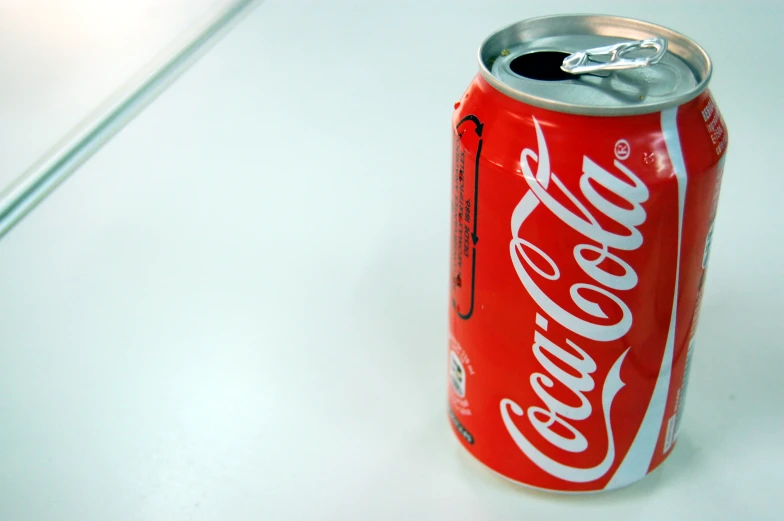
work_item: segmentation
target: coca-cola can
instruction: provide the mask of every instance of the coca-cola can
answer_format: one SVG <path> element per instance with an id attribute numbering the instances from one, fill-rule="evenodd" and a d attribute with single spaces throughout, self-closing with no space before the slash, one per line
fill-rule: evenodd
<path id="1" fill-rule="evenodd" d="M 450 331 L 448 343 L 449 417 L 458 440 L 477 460 L 507 479 L 538 489 L 562 492 L 589 492 L 614 489 L 633 483 L 658 467 L 671 452 L 679 436 L 701 296 L 703 290 L 727 141 L 724 122 L 707 88 L 713 66 L 706 52 L 692 40 L 667 28 L 637 20 L 605 16 L 564 15 L 525 20 L 493 33 L 480 45 L 479 72 L 454 108 Z"/>

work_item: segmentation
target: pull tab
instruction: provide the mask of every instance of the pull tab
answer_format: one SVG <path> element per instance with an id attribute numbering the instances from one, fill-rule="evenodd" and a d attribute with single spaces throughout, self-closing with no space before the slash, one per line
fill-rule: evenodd
<path id="1" fill-rule="evenodd" d="M 574 75 L 597 73 L 608 71 L 629 69 L 643 67 L 655 64 L 663 58 L 667 50 L 667 40 L 659 37 L 649 39 L 622 43 L 575 52 L 564 59 L 560 69 Z M 643 57 L 628 58 L 624 56 L 643 49 L 653 49 L 654 53 Z"/>

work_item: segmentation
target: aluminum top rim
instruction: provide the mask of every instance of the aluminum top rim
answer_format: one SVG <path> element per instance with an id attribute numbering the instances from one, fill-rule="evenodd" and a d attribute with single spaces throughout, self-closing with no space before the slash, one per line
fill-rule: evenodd
<path id="1" fill-rule="evenodd" d="M 481 44 L 478 53 L 480 73 L 487 82 L 497 90 L 512 98 L 528 104 L 560 112 L 586 115 L 609 116 L 620 116 L 652 113 L 683 104 L 695 98 L 707 88 L 712 72 L 712 63 L 706 51 L 694 41 L 682 34 L 657 24 L 629 18 L 591 14 L 585 15 L 557 15 L 528 19 L 514 23 L 491 34 Z M 492 62 L 501 51 L 509 46 L 544 37 L 570 34 L 570 31 L 581 31 L 575 34 L 606 36 L 622 39 L 639 40 L 656 36 L 666 38 L 668 42 L 668 52 L 681 59 L 691 69 L 697 84 L 689 90 L 656 102 L 621 106 L 605 106 L 566 102 L 527 92 L 513 87 L 502 81 L 491 72 Z"/>

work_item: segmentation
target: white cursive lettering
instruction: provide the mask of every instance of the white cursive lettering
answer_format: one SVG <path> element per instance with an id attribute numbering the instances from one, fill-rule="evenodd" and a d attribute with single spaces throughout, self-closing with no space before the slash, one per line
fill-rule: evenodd
<path id="1" fill-rule="evenodd" d="M 540 124 L 533 118 L 538 150 L 524 149 L 520 155 L 521 170 L 529 188 L 512 211 L 510 253 L 514 268 L 524 288 L 543 312 L 573 334 L 588 341 L 607 342 L 617 340 L 628 332 L 633 322 L 632 312 L 626 303 L 616 292 L 632 289 L 638 284 L 638 274 L 620 254 L 640 248 L 644 239 L 638 227 L 647 219 L 642 203 L 648 200 L 649 191 L 640 178 L 620 161 L 613 161 L 618 174 L 614 175 L 584 155 L 579 183 L 581 199 L 571 192 L 551 169 L 548 148 Z M 568 350 L 547 338 L 548 319 L 538 312 L 535 323 L 542 331 L 534 330 L 533 354 L 544 372 L 532 372 L 529 383 L 542 405 L 528 405 L 526 409 L 509 399 L 501 400 L 500 407 L 503 423 L 517 446 L 533 462 L 551 475 L 574 482 L 588 482 L 601 478 L 611 467 L 615 457 L 615 445 L 610 418 L 611 406 L 616 395 L 624 385 L 620 378 L 620 371 L 628 349 L 617 358 L 604 380 L 601 393 L 601 403 L 607 440 L 605 456 L 599 464 L 590 468 L 580 468 L 567 465 L 548 456 L 526 437 L 513 421 L 512 415 L 526 419 L 543 440 L 564 451 L 578 453 L 585 451 L 592 442 L 573 424 L 591 417 L 593 407 L 587 396 L 596 386 L 592 376 L 598 367 L 590 354 L 573 340 L 565 339 Z M 591 282 L 574 282 L 569 287 L 569 309 L 559 304 L 538 285 L 534 277 L 551 281 L 561 279 L 561 270 L 553 258 L 540 247 L 523 237 L 523 224 L 540 204 L 562 222 L 582 235 L 589 242 L 577 244 L 573 249 L 574 261 Z M 551 189 L 558 189 L 578 212 L 568 208 L 553 196 Z M 609 229 L 603 226 L 597 218 L 600 214 L 616 223 Z M 567 404 L 552 394 L 557 384 L 561 389 L 556 396 L 573 396 Z M 532 169 L 531 162 L 536 162 L 536 173 Z"/>

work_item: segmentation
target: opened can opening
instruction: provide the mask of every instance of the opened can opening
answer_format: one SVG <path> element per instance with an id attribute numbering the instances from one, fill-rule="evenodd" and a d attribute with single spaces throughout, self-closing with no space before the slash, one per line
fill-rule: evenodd
<path id="1" fill-rule="evenodd" d="M 561 66 L 564 60 L 570 53 L 555 51 L 536 51 L 521 55 L 513 59 L 509 64 L 511 71 L 520 76 L 531 79 L 543 81 L 558 81 L 572 79 L 574 76 L 562 70 Z"/>

